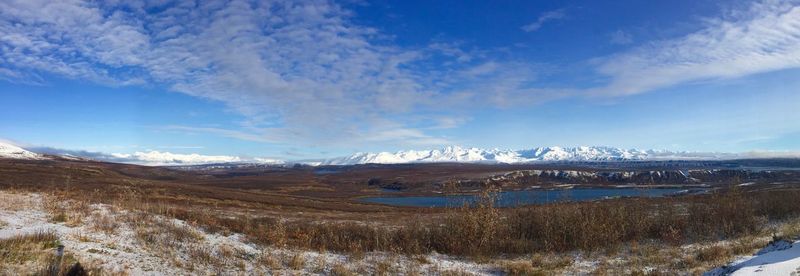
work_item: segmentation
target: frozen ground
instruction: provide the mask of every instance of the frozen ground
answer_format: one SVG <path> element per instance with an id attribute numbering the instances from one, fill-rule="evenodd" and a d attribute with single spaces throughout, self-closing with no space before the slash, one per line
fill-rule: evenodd
<path id="1" fill-rule="evenodd" d="M 50 215 L 42 206 L 43 196 L 36 194 L 19 194 L 0 191 L 0 198 L 4 199 L 0 206 L 0 239 L 40 231 L 53 231 L 59 236 L 66 252 L 72 254 L 83 263 L 102 268 L 106 273 L 120 273 L 136 275 L 226 274 L 236 271 L 248 274 L 304 275 L 321 274 L 330 274 L 332 270 L 344 268 L 359 274 L 370 274 L 378 269 L 383 269 L 394 275 L 423 274 L 441 274 L 448 271 L 476 275 L 490 275 L 499 273 L 493 267 L 437 254 L 431 254 L 413 258 L 378 252 L 366 254 L 357 258 L 328 252 L 319 252 L 256 246 L 237 234 L 225 235 L 208 233 L 183 221 L 150 215 L 154 221 L 182 229 L 198 237 L 189 241 L 165 241 L 172 250 L 155 248 L 144 243 L 134 227 L 123 217 L 129 214 L 125 211 L 115 211 L 108 205 L 90 205 L 91 214 L 81 224 L 73 226 L 50 221 Z M 115 227 L 110 231 L 97 229 L 98 221 L 112 221 Z M 299 266 L 291 261 L 296 258 L 302 260 Z"/>

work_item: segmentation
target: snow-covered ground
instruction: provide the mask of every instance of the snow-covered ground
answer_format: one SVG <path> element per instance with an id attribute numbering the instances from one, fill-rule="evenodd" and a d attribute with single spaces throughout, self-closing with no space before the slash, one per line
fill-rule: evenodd
<path id="1" fill-rule="evenodd" d="M 357 258 L 340 254 L 283 248 L 263 247 L 247 242 L 245 238 L 238 234 L 223 235 L 210 233 L 183 221 L 148 214 L 148 221 L 182 229 L 194 237 L 190 241 L 174 240 L 159 240 L 155 244 L 164 243 L 171 249 L 156 249 L 142 241 L 142 232 L 137 232 L 136 225 L 124 216 L 134 215 L 123 210 L 115 210 L 111 206 L 98 204 L 89 206 L 91 214 L 79 225 L 69 226 L 65 223 L 50 222 L 51 215 L 42 207 L 43 196 L 38 194 L 20 194 L 0 191 L 0 197 L 4 202 L 0 204 L 0 239 L 42 231 L 51 231 L 57 234 L 67 253 L 72 254 L 83 263 L 95 267 L 101 267 L 105 273 L 124 273 L 134 275 L 228 274 L 234 272 L 264 275 L 303 275 L 330 274 L 332 270 L 344 268 L 359 274 L 371 274 L 378 269 L 388 270 L 391 275 L 406 275 L 415 274 L 436 275 L 446 271 L 477 275 L 489 275 L 498 274 L 496 268 L 435 253 L 415 258 L 380 252 L 367 253 Z M 98 229 L 97 225 L 110 220 L 114 226 L 110 229 Z M 303 261 L 300 266 L 291 263 L 296 257 Z M 208 260 L 202 256 L 218 260 Z"/>
<path id="2" fill-rule="evenodd" d="M 31 152 L 19 147 L 9 143 L 0 140 L 0 158 L 21 159 L 37 160 L 42 159 L 46 159 L 45 157 L 39 154 Z"/>
<path id="3" fill-rule="evenodd" d="M 726 266 L 715 269 L 706 273 L 705 276 L 737 275 L 741 276 L 748 275 L 791 275 L 793 276 L 800 275 L 800 242 L 793 242 L 784 240 L 780 240 L 770 244 L 753 256 L 742 257 Z"/>
<path id="4" fill-rule="evenodd" d="M 343 269 L 356 274 L 373 274 L 381 270 L 391 275 L 441 275 L 453 271 L 457 275 L 498 275 L 512 263 L 529 265 L 533 256 L 520 256 L 513 259 L 498 259 L 481 264 L 460 258 L 435 253 L 419 256 L 408 256 L 383 252 L 370 252 L 354 256 L 334 253 L 255 245 L 242 235 L 211 233 L 188 222 L 156 215 L 131 212 L 100 204 L 90 205 L 82 209 L 85 213 L 80 221 L 54 222 L 46 204 L 50 198 L 37 193 L 17 193 L 0 191 L 0 239 L 30 233 L 49 231 L 57 234 L 66 251 L 87 266 L 102 268 L 103 272 L 136 275 L 244 274 L 275 275 L 330 275 L 334 271 Z M 740 258 L 726 266 L 709 271 L 705 275 L 800 275 L 800 243 L 783 241 L 772 244 L 753 256 Z M 630 261 L 637 255 L 591 255 L 575 252 L 564 256 L 569 260 L 562 269 L 552 270 L 546 274 L 559 273 L 566 275 L 590 275 L 598 270 L 613 273 L 631 274 Z M 711 244 L 694 244 L 671 249 L 667 248 L 653 251 L 650 256 L 662 256 L 671 259 L 695 255 L 699 246 L 724 246 L 731 242 L 721 241 Z M 654 266 L 648 263 L 638 267 L 639 271 L 664 270 L 667 263 Z M 683 270 L 677 274 L 689 273 Z"/>

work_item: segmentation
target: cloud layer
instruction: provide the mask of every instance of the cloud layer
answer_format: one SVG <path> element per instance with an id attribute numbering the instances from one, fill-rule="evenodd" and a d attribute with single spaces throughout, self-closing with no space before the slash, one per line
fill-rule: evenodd
<path id="1" fill-rule="evenodd" d="M 187 125 L 187 131 L 201 131 L 253 141 L 290 142 L 352 141 L 369 140 L 406 141 L 417 144 L 445 142 L 442 138 L 424 134 L 417 124 L 426 119 L 404 120 L 400 114 L 452 108 L 486 100 L 502 105 L 505 100 L 486 87 L 464 87 L 463 83 L 494 82 L 503 94 L 524 88 L 523 83 L 536 77 L 529 65 L 490 60 L 480 53 L 465 51 L 452 44 L 436 43 L 422 48 L 410 49 L 393 46 L 389 38 L 375 29 L 352 23 L 350 11 L 333 2 L 312 0 L 296 1 L 166 1 L 127 1 L 113 4 L 73 0 L 56 2 L 19 0 L 0 2 L 0 74 L 4 79 L 28 82 L 46 82 L 43 73 L 113 85 L 163 85 L 174 91 L 222 102 L 247 118 L 240 130 L 202 128 Z M 392 132 L 402 136 L 389 137 Z"/>
<path id="2" fill-rule="evenodd" d="M 626 52 L 601 59 L 598 69 L 599 73 L 610 77 L 610 84 L 591 90 L 591 94 L 621 96 L 642 93 L 686 82 L 732 78 L 778 70 L 800 67 L 800 1 L 765 1 L 760 3 L 755 3 L 746 10 L 733 13 L 728 18 L 716 19 L 707 19 L 705 25 L 700 30 L 678 38 L 653 42 Z"/>
<path id="3" fill-rule="evenodd" d="M 241 158 L 234 156 L 218 156 L 194 154 L 177 154 L 168 152 L 151 151 L 147 152 L 136 152 L 132 154 L 121 154 L 117 153 L 111 154 L 111 157 L 118 160 L 124 160 L 129 163 L 135 163 L 151 165 L 171 165 L 194 164 L 222 163 L 241 162 Z"/>
<path id="4" fill-rule="evenodd" d="M 108 153 L 79 150 L 70 150 L 47 147 L 34 147 L 29 149 L 37 153 L 55 155 L 69 157 L 77 157 L 100 161 L 119 163 L 126 163 L 153 166 L 197 165 L 202 164 L 229 163 L 247 163 L 270 164 L 284 164 L 283 160 L 270 158 L 254 157 L 253 158 L 236 156 L 220 155 L 204 155 L 195 153 L 183 154 L 151 150 L 134 152 L 129 154 L 121 153 Z"/>
<path id="5" fill-rule="evenodd" d="M 500 58 L 489 50 L 467 50 L 456 42 L 437 42 L 415 48 L 397 46 L 389 35 L 374 28 L 354 23 L 352 11 L 337 3 L 321 0 L 275 1 L 121 1 L 97 2 L 79 1 L 10 0 L 0 2 L 0 79 L 35 84 L 46 84 L 49 74 L 113 86 L 134 85 L 155 86 L 201 98 L 222 102 L 246 119 L 240 125 L 224 127 L 192 126 L 163 126 L 166 130 L 210 134 L 255 142 L 320 144 L 330 143 L 414 146 L 452 144 L 451 138 L 434 134 L 436 129 L 459 127 L 469 122 L 468 110 L 525 106 L 561 98 L 594 96 L 609 97 L 632 95 L 689 82 L 731 78 L 784 69 L 800 67 L 800 8 L 797 1 L 767 0 L 721 18 L 709 19 L 692 34 L 632 46 L 630 50 L 592 60 L 590 69 L 608 82 L 593 87 L 557 88 L 539 86 L 540 64 L 534 61 Z M 536 21 L 522 27 L 522 31 L 534 32 L 548 22 L 564 18 L 563 9 L 541 14 Z M 633 42 L 629 34 L 620 32 L 612 34 L 611 43 L 625 44 Z"/>
<path id="6" fill-rule="evenodd" d="M 547 22 L 562 19 L 566 16 L 563 10 L 553 10 L 555 11 L 550 11 L 543 13 L 539 16 L 537 20 L 529 24 L 522 26 L 521 29 L 526 32 L 533 32 L 538 30 Z"/>

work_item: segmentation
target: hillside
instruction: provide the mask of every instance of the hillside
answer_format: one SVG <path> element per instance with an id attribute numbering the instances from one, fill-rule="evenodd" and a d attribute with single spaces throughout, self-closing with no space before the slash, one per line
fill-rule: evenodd
<path id="1" fill-rule="evenodd" d="M 17 146 L 7 143 L 0 141 L 0 158 L 18 159 L 35 160 L 46 159 L 45 157 L 39 154 L 29 151 Z"/>

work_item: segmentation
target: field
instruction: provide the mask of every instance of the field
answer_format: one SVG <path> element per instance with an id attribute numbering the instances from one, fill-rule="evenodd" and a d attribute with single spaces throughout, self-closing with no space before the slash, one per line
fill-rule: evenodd
<path id="1" fill-rule="evenodd" d="M 54 266 L 53 253 L 59 244 L 65 246 L 65 254 L 58 266 L 64 273 L 78 263 L 91 274 L 198 274 L 239 272 L 246 274 L 297 274 L 462 275 L 485 274 L 535 275 L 564 274 L 699 274 L 760 250 L 772 240 L 788 240 L 800 234 L 800 192 L 795 171 L 760 171 L 708 168 L 725 164 L 682 164 L 691 177 L 677 179 L 665 165 L 624 170 L 642 172 L 623 179 L 612 177 L 620 168 L 587 167 L 579 164 L 509 166 L 468 164 L 372 165 L 341 167 L 202 167 L 166 168 L 66 160 L 0 160 L 0 242 L 6 245 L 0 255 L 0 273 L 49 271 Z M 627 198 L 504 208 L 495 207 L 492 200 L 500 190 L 565 187 L 626 185 L 690 187 L 703 186 L 710 191 L 704 194 L 657 198 Z M 360 202 L 359 197 L 375 195 L 433 195 L 474 193 L 481 196 L 477 205 L 449 208 L 396 207 Z M 530 171 L 582 171 L 551 176 Z"/>

